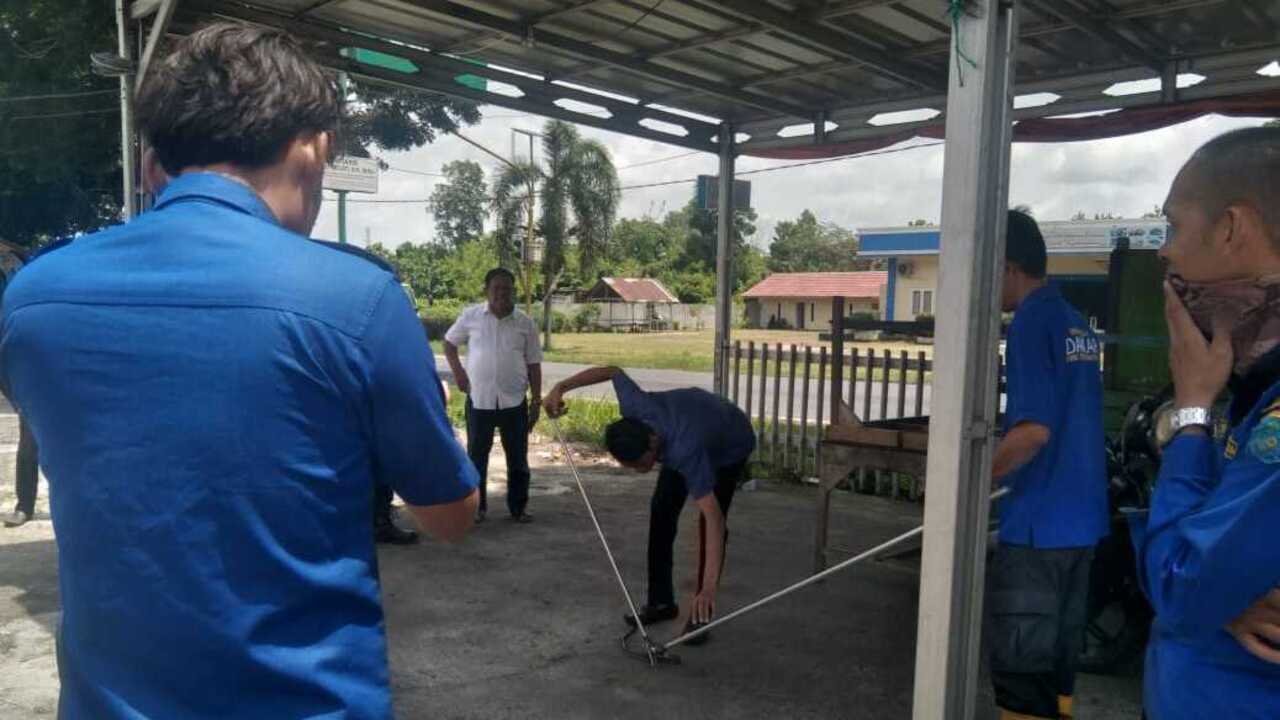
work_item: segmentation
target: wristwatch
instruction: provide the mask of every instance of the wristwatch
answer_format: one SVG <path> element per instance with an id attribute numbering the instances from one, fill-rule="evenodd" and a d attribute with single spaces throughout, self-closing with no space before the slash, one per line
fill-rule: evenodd
<path id="1" fill-rule="evenodd" d="M 1157 433 L 1162 447 L 1170 442 L 1188 427 L 1202 427 L 1207 432 L 1212 433 L 1212 416 L 1210 408 L 1200 407 L 1187 407 L 1173 410 L 1164 416 L 1163 428 L 1157 428 Z"/>

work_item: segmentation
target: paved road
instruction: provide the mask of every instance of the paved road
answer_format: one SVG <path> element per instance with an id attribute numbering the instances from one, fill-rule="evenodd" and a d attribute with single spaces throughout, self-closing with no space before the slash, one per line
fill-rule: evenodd
<path id="1" fill-rule="evenodd" d="M 627 372 L 643 389 L 657 391 L 694 387 L 711 391 L 713 383 L 712 373 L 642 368 L 626 368 Z M 549 388 L 557 382 L 589 366 L 580 364 L 543 362 L 544 387 Z M 574 396 L 615 400 L 611 385 L 605 384 L 575 391 Z M 765 411 L 767 417 L 772 417 L 775 391 L 773 373 L 767 379 L 765 391 Z M 877 382 L 871 389 L 871 419 L 880 419 L 881 388 Z M 898 387 L 892 383 L 888 389 L 888 418 L 897 417 Z M 753 381 L 751 414 L 757 418 L 760 410 L 760 380 L 757 375 Z M 809 394 L 809 416 L 816 419 L 818 396 L 816 379 L 811 379 Z M 779 400 L 779 416 L 785 418 L 787 414 L 788 377 L 784 375 L 781 381 L 782 394 Z M 917 389 L 909 384 L 906 389 L 906 416 L 913 415 Z M 858 383 L 855 394 L 855 411 L 861 415 L 866 391 L 865 383 Z M 793 412 L 793 417 L 799 418 L 801 411 L 802 378 L 797 378 Z M 452 381 L 452 375 L 442 355 L 437 357 L 437 364 L 442 377 Z M 746 377 L 744 373 L 740 382 L 739 406 L 746 406 Z M 931 388 L 926 386 L 924 390 L 924 413 L 930 412 Z M 824 421 L 827 413 L 824 408 Z"/>

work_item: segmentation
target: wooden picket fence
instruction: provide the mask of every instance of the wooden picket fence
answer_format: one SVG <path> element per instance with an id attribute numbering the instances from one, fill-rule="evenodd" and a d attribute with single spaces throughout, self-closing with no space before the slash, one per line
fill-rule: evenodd
<path id="1" fill-rule="evenodd" d="M 757 434 L 757 450 L 754 459 L 778 472 L 801 478 L 817 476 L 818 442 L 829 419 L 834 385 L 838 383 L 840 396 L 863 421 L 921 417 L 928 413 L 928 389 L 934 364 L 926 353 L 853 348 L 838 357 L 825 346 L 818 347 L 734 341 L 729 362 L 729 398 L 749 416 Z M 897 496 L 896 485 L 882 494 Z M 1001 357 L 999 377 L 1004 378 L 1004 363 Z M 842 369 L 837 378 L 836 365 L 842 360 Z M 881 493 L 877 482 L 873 492 Z"/>

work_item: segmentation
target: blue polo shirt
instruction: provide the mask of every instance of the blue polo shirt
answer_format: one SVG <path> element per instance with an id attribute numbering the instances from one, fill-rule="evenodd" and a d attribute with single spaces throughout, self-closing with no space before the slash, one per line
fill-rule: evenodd
<path id="1" fill-rule="evenodd" d="M 738 407 L 718 396 L 704 390 L 692 388 L 658 392 L 644 392 L 625 373 L 619 372 L 612 381 L 622 416 L 645 423 L 662 441 L 661 464 L 681 474 L 691 496 L 696 500 L 714 491 L 717 470 L 746 461 L 755 449 L 755 435 L 749 419 Z"/>
<path id="2" fill-rule="evenodd" d="M 1040 548 L 1090 547 L 1109 532 L 1099 341 L 1079 313 L 1066 302 L 1056 287 L 1049 284 L 1027 296 L 1017 309 L 1007 337 L 1007 396 L 1005 430 L 1027 421 L 1048 427 L 1051 439 L 1029 463 L 1000 481 L 1012 491 L 999 502 L 999 538 L 1001 543 Z"/>
<path id="3" fill-rule="evenodd" d="M 62 618 L 59 647 L 62 718 L 389 718 L 391 710 L 384 628 L 374 551 L 371 507 L 373 482 L 386 481 L 410 504 L 425 505 L 459 500 L 473 491 L 477 475 L 447 425 L 430 348 L 414 310 L 391 274 L 360 257 L 326 247 L 282 228 L 251 188 L 220 176 L 197 173 L 176 178 L 159 197 L 154 211 L 46 254 L 18 273 L 5 294 L 0 332 L 0 381 L 34 430 L 47 479 L 59 553 Z"/>
<path id="4" fill-rule="evenodd" d="M 1212 717 L 1270 720 L 1280 717 L 1280 667 L 1249 654 L 1224 627 L 1270 590 L 1280 585 L 1280 545 L 1275 536 L 1280 520 L 1280 387 L 1279 383 L 1263 394 L 1251 408 L 1239 408 L 1248 415 L 1230 431 L 1221 446 L 1208 436 L 1185 435 L 1175 438 L 1165 449 L 1149 514 L 1136 513 L 1129 518 L 1141 584 L 1156 613 L 1147 650 L 1144 674 L 1144 705 L 1150 720 L 1195 720 Z"/>

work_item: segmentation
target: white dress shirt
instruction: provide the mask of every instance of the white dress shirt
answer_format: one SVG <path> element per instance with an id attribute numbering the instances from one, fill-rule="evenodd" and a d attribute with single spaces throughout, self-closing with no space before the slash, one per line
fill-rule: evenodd
<path id="1" fill-rule="evenodd" d="M 517 308 L 504 318 L 498 318 L 490 310 L 486 302 L 465 309 L 446 333 L 445 340 L 456 346 L 467 345 L 466 370 L 471 384 L 470 397 L 473 407 L 484 410 L 506 409 L 518 406 L 524 401 L 529 384 L 528 365 L 542 362 L 543 357 L 537 329 L 532 319 Z"/>

